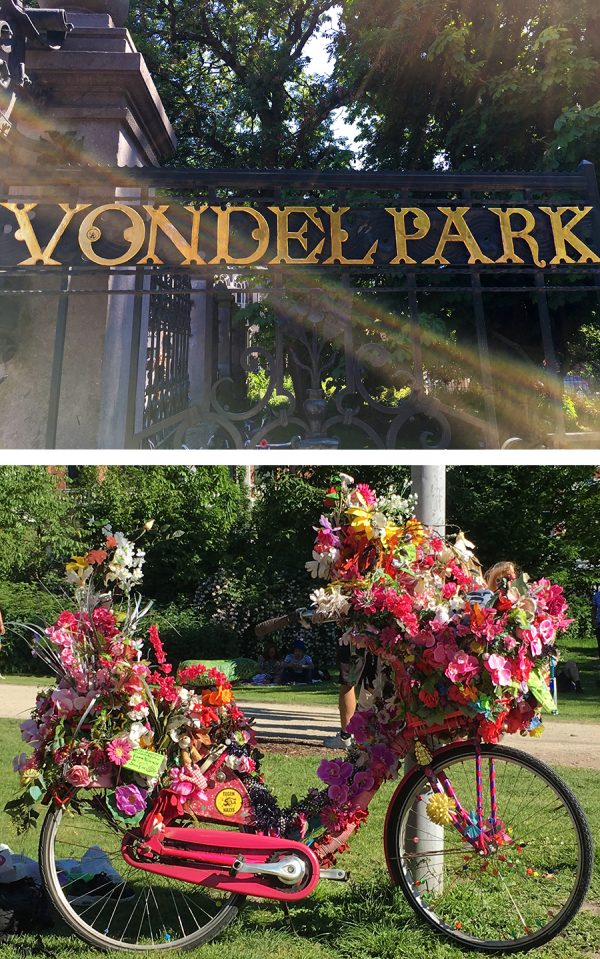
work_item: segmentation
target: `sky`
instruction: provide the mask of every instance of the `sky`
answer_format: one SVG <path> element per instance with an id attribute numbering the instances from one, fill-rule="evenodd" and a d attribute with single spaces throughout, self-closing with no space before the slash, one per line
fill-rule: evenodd
<path id="1" fill-rule="evenodd" d="M 310 73 L 322 75 L 331 75 L 333 64 L 327 53 L 327 37 L 321 32 L 312 36 L 305 48 L 305 53 L 310 62 L 306 69 Z M 356 140 L 358 133 L 356 126 L 348 122 L 346 108 L 341 108 L 333 113 L 333 128 L 336 136 L 345 137 L 353 151 L 357 151 Z M 326 31 L 337 28 L 340 8 L 333 8 L 331 22 Z"/>

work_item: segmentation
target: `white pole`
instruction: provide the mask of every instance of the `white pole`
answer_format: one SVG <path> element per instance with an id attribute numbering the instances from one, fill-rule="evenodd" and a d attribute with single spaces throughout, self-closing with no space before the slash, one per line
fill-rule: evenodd
<path id="1" fill-rule="evenodd" d="M 415 852 L 421 859 L 417 860 L 417 866 L 413 873 L 414 879 L 420 883 L 421 890 L 436 895 L 443 893 L 443 867 L 444 827 L 434 824 L 427 815 L 426 810 L 427 802 L 433 793 L 428 789 L 413 806 L 411 820 L 415 828 L 407 835 L 409 849 L 413 844 Z M 418 495 L 416 514 L 423 524 L 434 528 L 443 537 L 445 533 L 446 513 L 446 479 L 444 466 L 411 466 L 412 491 Z M 405 758 L 405 772 L 409 772 L 417 764 L 413 751 Z"/>

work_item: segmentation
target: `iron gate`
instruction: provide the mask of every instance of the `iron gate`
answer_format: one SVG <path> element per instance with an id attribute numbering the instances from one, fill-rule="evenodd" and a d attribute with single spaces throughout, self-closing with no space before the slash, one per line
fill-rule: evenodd
<path id="1" fill-rule="evenodd" d="M 313 218 L 303 236 L 286 221 L 290 240 L 303 246 L 305 265 L 274 257 L 268 263 L 211 265 L 207 255 L 187 264 L 162 264 L 158 239 L 173 250 L 173 235 L 157 227 L 146 257 L 108 270 L 88 261 L 66 235 L 61 240 L 61 266 L 6 264 L 6 235 L 0 242 L 0 279 L 6 304 L 31 310 L 38 294 L 49 296 L 48 275 L 54 279 L 50 294 L 58 301 L 48 414 L 47 446 L 56 445 L 56 418 L 62 390 L 62 359 L 68 338 L 68 315 L 87 295 L 98 295 L 99 276 L 118 274 L 118 296 L 131 299 L 130 359 L 122 446 L 189 446 L 234 448 L 285 445 L 352 448 L 495 448 L 517 432 L 526 444 L 567 445 L 563 419 L 560 356 L 573 307 L 597 323 L 600 284 L 598 267 L 582 258 L 554 263 L 548 235 L 539 236 L 539 263 L 502 261 L 502 244 L 489 230 L 490 213 L 517 207 L 540 219 L 539 210 L 592 208 L 580 240 L 600 251 L 600 203 L 593 165 L 583 163 L 574 174 L 459 174 L 339 173 L 165 170 L 103 170 L 100 187 L 97 172 L 84 169 L 36 173 L 35 189 L 17 191 L 20 201 L 35 200 L 44 188 L 59 202 L 67 187 L 99 202 L 114 204 L 114 187 L 127 188 L 129 208 L 188 210 L 199 222 L 201 211 L 252 207 L 279 219 L 285 210 L 326 210 L 331 221 L 345 217 L 336 257 L 330 240 L 327 268 L 305 257 L 316 245 Z M 384 215 L 401 208 L 424 213 L 433 224 L 440 211 L 468 210 L 469 224 L 483 257 L 472 262 L 448 227 L 449 261 L 434 263 L 436 238 L 418 237 L 420 219 L 413 217 L 410 252 L 421 249 L 420 256 L 367 261 L 374 232 Z M 227 278 L 253 292 L 241 311 L 227 287 Z M 190 341 L 191 302 L 203 303 L 204 320 Z M 201 376 L 190 393 L 188 363 L 201 350 Z M 23 171 L 4 171 L 3 182 L 12 184 L 24 182 Z M 514 230 L 513 252 L 523 252 L 530 241 Z M 98 241 L 94 228 L 87 231 L 88 243 Z"/>

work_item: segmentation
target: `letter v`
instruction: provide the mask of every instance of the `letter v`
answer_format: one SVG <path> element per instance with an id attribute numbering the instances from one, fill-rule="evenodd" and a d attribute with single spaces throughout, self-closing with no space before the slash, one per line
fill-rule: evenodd
<path id="1" fill-rule="evenodd" d="M 74 208 L 67 204 L 58 204 L 59 208 L 64 212 L 64 216 L 44 249 L 42 251 L 28 214 L 37 207 L 38 203 L 27 203 L 21 204 L 4 202 L 0 205 L 13 213 L 19 226 L 15 234 L 16 240 L 26 243 L 30 254 L 28 258 L 18 263 L 18 266 L 24 266 L 35 265 L 40 262 L 44 265 L 61 265 L 60 261 L 52 259 L 52 254 L 61 238 L 75 215 L 90 206 L 90 204 L 77 204 Z"/>

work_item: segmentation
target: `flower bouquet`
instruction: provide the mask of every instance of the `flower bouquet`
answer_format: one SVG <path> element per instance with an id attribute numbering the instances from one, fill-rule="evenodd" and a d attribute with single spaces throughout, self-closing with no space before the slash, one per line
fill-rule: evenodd
<path id="1" fill-rule="evenodd" d="M 370 687 L 407 726 L 439 724 L 458 713 L 470 720 L 471 732 L 487 742 L 497 742 L 503 732 L 540 734 L 540 710 L 554 708 L 546 681 L 558 634 L 570 624 L 562 588 L 544 579 L 530 583 L 524 577 L 502 582 L 496 593 L 486 587 L 470 544 L 460 532 L 452 543 L 426 528 L 411 515 L 412 501 L 396 496 L 379 498 L 366 484 L 354 485 L 348 476 L 326 494 L 330 513 L 320 518 L 312 560 L 306 565 L 313 576 L 327 580 L 327 586 L 311 594 L 317 617 L 342 619 L 346 628 L 341 640 L 373 654 L 379 667 Z M 352 731 L 359 742 L 365 726 L 376 718 L 363 711 L 357 714 Z"/>
<path id="2" fill-rule="evenodd" d="M 207 781 L 201 769 L 209 766 L 231 741 L 241 747 L 253 742 L 253 732 L 234 702 L 229 681 L 219 672 L 200 665 L 181 671 L 175 679 L 155 625 L 143 626 L 150 604 L 143 608 L 134 588 L 141 582 L 144 553 L 121 533 L 107 529 L 104 547 L 73 558 L 66 568 L 66 579 L 75 589 L 75 608 L 63 611 L 54 624 L 44 629 L 23 627 L 32 651 L 58 678 L 55 686 L 38 694 L 32 716 L 21 725 L 22 739 L 34 749 L 30 756 L 23 753 L 13 761 L 23 791 L 5 807 L 22 830 L 37 820 L 36 804 L 45 797 L 68 801 L 76 807 L 87 799 L 97 803 L 101 792 L 104 811 L 124 825 L 135 825 L 161 788 L 167 788 L 182 812 L 185 804 L 205 802 Z M 247 756 L 239 760 L 229 757 L 229 765 L 252 769 L 252 760 Z"/>

